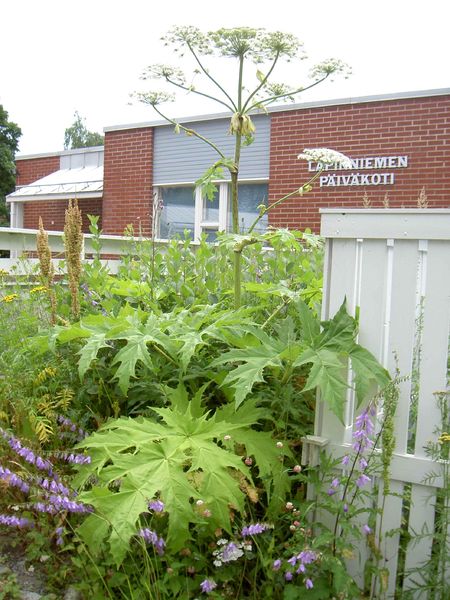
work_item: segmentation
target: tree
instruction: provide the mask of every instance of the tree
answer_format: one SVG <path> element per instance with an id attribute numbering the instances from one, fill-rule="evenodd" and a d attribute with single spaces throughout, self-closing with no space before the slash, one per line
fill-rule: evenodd
<path id="1" fill-rule="evenodd" d="M 16 178 L 15 158 L 15 154 L 18 148 L 19 139 L 22 134 L 21 130 L 18 125 L 8 120 L 8 114 L 4 109 L 0 104 L 0 226 L 9 226 L 9 212 L 5 200 L 6 195 L 14 191 Z"/>
<path id="2" fill-rule="evenodd" d="M 189 77 L 178 67 L 159 64 L 148 66 L 141 79 L 159 79 L 173 88 L 205 97 L 218 103 L 231 112 L 229 133 L 235 136 L 234 156 L 228 158 L 218 146 L 194 130 L 184 126 L 162 112 L 160 104 L 174 99 L 174 95 L 163 91 L 153 91 L 133 94 L 138 100 L 153 107 L 156 112 L 174 126 L 177 133 L 183 132 L 188 135 L 197 137 L 213 148 L 219 158 L 196 184 L 201 185 L 206 196 L 212 200 L 215 191 L 214 180 L 223 179 L 223 168 L 230 172 L 231 193 L 232 231 L 237 237 L 239 232 L 239 216 L 238 183 L 241 148 L 252 143 L 255 131 L 251 115 L 257 111 L 265 111 L 270 104 L 295 99 L 298 94 L 319 84 L 334 74 L 349 71 L 348 67 L 341 60 L 329 59 L 313 67 L 310 72 L 311 82 L 305 86 L 272 82 L 272 76 L 280 62 L 306 59 L 302 44 L 294 35 L 245 27 L 220 30 L 204 33 L 192 25 L 173 28 L 163 39 L 166 46 L 171 46 L 181 59 L 185 53 L 194 61 L 195 69 Z M 236 83 L 232 91 L 228 91 L 208 67 L 207 56 L 235 59 L 236 66 Z M 237 308 L 240 303 L 240 272 L 241 254 L 244 247 L 254 241 L 236 238 L 234 255 L 235 289 L 235 303 Z M 261 205 L 259 219 L 283 199 L 269 207 Z M 292 193 L 306 193 L 311 187 L 309 183 Z M 192 82 L 197 78 L 201 78 L 202 89 L 198 89 Z M 252 69 L 249 76 L 248 63 L 252 63 L 257 67 Z M 247 233 L 252 232 L 255 222 Z"/>
<path id="3" fill-rule="evenodd" d="M 84 123 L 85 119 L 81 117 L 77 111 L 74 114 L 75 120 L 71 126 L 65 130 L 64 137 L 64 149 L 72 149 L 96 146 L 104 144 L 104 136 L 98 133 L 89 131 Z"/>

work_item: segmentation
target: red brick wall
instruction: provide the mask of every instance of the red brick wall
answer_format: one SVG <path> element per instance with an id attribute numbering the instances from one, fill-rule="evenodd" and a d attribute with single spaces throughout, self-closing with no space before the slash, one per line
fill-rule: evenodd
<path id="1" fill-rule="evenodd" d="M 395 173 L 395 183 L 391 185 L 339 187 L 319 187 L 317 183 L 313 191 L 301 197 L 294 196 L 268 214 L 271 225 L 303 229 L 309 227 L 318 232 L 320 222 L 319 207 L 361 207 L 365 190 L 373 207 L 381 207 L 387 191 L 391 207 L 416 207 L 419 192 L 424 186 L 428 199 L 429 207 L 450 207 L 450 96 L 437 96 L 428 98 L 403 99 L 347 105 L 302 109 L 271 114 L 271 136 L 269 202 L 273 202 L 306 182 L 313 173 L 308 173 L 308 163 L 297 159 L 297 155 L 305 148 L 324 147 L 335 149 L 353 158 L 377 156 L 408 156 L 408 167 L 404 168 L 369 170 L 358 170 L 363 174 L 390 172 Z"/>
<path id="2" fill-rule="evenodd" d="M 126 225 L 132 224 L 136 232 L 141 228 L 142 233 L 148 236 L 151 232 L 152 191 L 153 144 L 153 129 L 148 127 L 106 132 L 105 139 L 103 212 L 103 232 L 111 234 L 122 234 Z"/>
<path id="3" fill-rule="evenodd" d="M 64 227 L 64 223 L 65 211 L 69 202 L 63 200 L 56 201 L 36 201 L 25 203 L 24 208 L 24 228 L 37 229 L 40 215 L 42 217 L 44 228 L 50 231 L 62 231 Z M 16 163 L 17 171 L 17 177 L 16 182 L 17 186 L 29 184 L 60 169 L 60 158 L 57 154 L 56 156 L 32 158 L 28 159 L 18 159 Z M 78 203 L 83 216 L 83 231 L 87 233 L 89 224 L 86 214 L 102 215 L 102 198 L 99 199 L 91 199 L 79 200 Z M 98 225 L 101 227 L 101 218 Z"/>
<path id="4" fill-rule="evenodd" d="M 39 217 L 42 218 L 44 229 L 51 231 L 63 231 L 64 227 L 65 211 L 68 205 L 68 200 L 55 200 L 46 202 L 36 201 L 26 203 L 24 209 L 24 228 L 38 229 Z M 102 198 L 84 199 L 78 200 L 78 205 L 82 213 L 83 225 L 83 232 L 89 233 L 89 221 L 86 214 L 101 215 L 102 211 Z M 98 225 L 101 229 L 102 226 L 101 219 L 100 217 Z"/>
<path id="5" fill-rule="evenodd" d="M 60 169 L 60 158 L 58 154 L 57 156 L 42 157 L 26 159 L 17 159 L 16 164 L 17 174 L 16 181 L 16 185 L 27 185 Z"/>

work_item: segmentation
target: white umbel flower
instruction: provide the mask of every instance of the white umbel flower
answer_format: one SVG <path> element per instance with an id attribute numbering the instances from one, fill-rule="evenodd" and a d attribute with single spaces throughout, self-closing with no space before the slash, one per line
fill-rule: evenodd
<path id="1" fill-rule="evenodd" d="M 351 159 L 339 152 L 328 148 L 315 148 L 311 149 L 307 148 L 302 153 L 298 155 L 298 159 L 302 159 L 311 162 L 316 162 L 325 165 L 335 164 L 341 166 L 341 167 L 350 169 L 352 165 Z"/>

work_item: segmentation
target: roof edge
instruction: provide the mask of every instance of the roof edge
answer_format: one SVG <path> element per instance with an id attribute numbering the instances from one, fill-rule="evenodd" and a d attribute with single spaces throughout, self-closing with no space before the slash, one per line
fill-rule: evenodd
<path id="1" fill-rule="evenodd" d="M 73 149 L 60 151 L 31 154 L 21 155 L 20 154 L 16 155 L 15 160 L 22 160 L 42 158 L 58 157 L 70 155 L 80 154 L 84 154 L 94 152 L 104 151 L 104 146 L 95 146 L 77 149 Z"/>
<path id="2" fill-rule="evenodd" d="M 344 105 L 348 104 L 352 105 L 370 102 L 377 102 L 430 97 L 446 95 L 450 95 L 450 88 L 439 88 L 437 89 L 432 89 L 381 94 L 356 97 L 352 97 L 333 99 L 328 99 L 267 107 L 268 113 L 284 112 L 302 109 L 315 108 Z M 133 129 L 166 126 L 170 124 L 166 121 L 161 119 L 159 120 L 142 122 L 107 126 L 103 129 L 103 133 Z M 175 118 L 178 122 L 182 123 L 206 121 L 229 117 L 231 113 L 227 112 L 221 112 Z M 265 115 L 262 111 L 253 111 L 253 114 L 258 114 Z"/>

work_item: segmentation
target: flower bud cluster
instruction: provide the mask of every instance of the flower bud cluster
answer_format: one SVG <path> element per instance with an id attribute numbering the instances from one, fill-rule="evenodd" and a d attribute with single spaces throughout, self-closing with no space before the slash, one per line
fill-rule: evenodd
<path id="1" fill-rule="evenodd" d="M 30 464 L 36 466 L 40 470 L 46 470 L 50 476 L 53 474 L 52 464 L 47 460 L 35 454 L 30 448 L 23 446 L 19 440 L 0 427 L 0 434 L 5 440 L 13 451 Z"/>
<path id="2" fill-rule="evenodd" d="M 144 528 L 139 530 L 137 535 L 142 538 L 143 538 L 145 542 L 152 544 L 155 548 L 159 555 L 164 555 L 165 542 L 163 538 L 158 536 L 154 531 L 148 528 Z"/>
<path id="3" fill-rule="evenodd" d="M 60 480 L 57 474 L 53 470 L 53 464 L 48 460 L 43 458 L 21 443 L 21 441 L 0 427 L 0 435 L 17 455 L 30 465 L 34 466 L 39 471 L 45 471 L 45 477 L 40 474 L 27 474 L 25 478 L 19 476 L 4 466 L 0 465 L 0 480 L 4 481 L 10 486 L 18 488 L 23 493 L 28 495 L 33 487 L 38 501 L 26 504 L 27 509 L 40 513 L 54 515 L 63 511 L 71 513 L 92 513 L 92 508 L 73 499 L 76 493 L 69 490 Z M 0 524 L 19 527 L 30 525 L 29 519 L 13 516 L 1 515 Z M 66 453 L 57 453 L 53 455 L 75 464 L 84 464 L 90 462 L 90 457 L 82 455 L 77 455 Z M 62 544 L 62 537 L 56 531 L 56 544 Z"/>
<path id="4" fill-rule="evenodd" d="M 68 418 L 62 415 L 58 415 L 57 420 L 61 426 L 70 430 L 70 432 L 76 434 L 78 440 L 80 441 L 86 437 L 87 433 L 80 427 L 74 423 Z"/>
<path id="5" fill-rule="evenodd" d="M 293 580 L 296 575 L 302 577 L 306 589 L 312 589 L 314 586 L 312 576 L 308 571 L 308 566 L 313 564 L 318 560 L 319 556 L 316 552 L 306 548 L 306 549 L 284 561 L 280 559 L 275 560 L 272 565 L 272 571 L 284 571 L 284 579 L 289 582 Z"/>
<path id="6" fill-rule="evenodd" d="M 25 527 L 33 527 L 33 523 L 27 518 L 22 518 L 14 516 L 0 514 L 0 524 L 9 526 L 22 528 Z"/>
<path id="7" fill-rule="evenodd" d="M 0 479 L 6 481 L 8 485 L 16 487 L 20 489 L 23 493 L 28 494 L 30 489 L 30 487 L 28 483 L 7 468 L 5 468 L 0 465 Z"/>
<path id="8" fill-rule="evenodd" d="M 266 523 L 257 523 L 255 524 L 254 524 L 243 527 L 241 533 L 242 537 L 245 537 L 252 536 L 260 534 L 269 529 L 273 528 L 273 525 L 270 525 Z"/>

